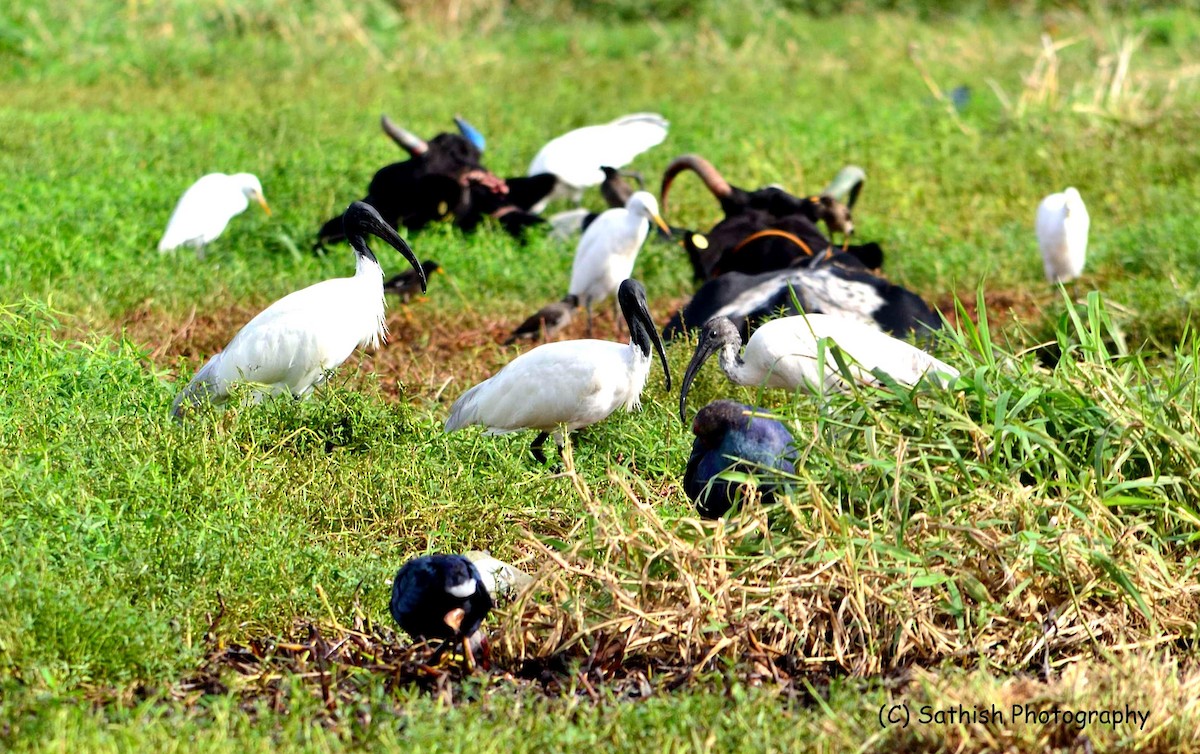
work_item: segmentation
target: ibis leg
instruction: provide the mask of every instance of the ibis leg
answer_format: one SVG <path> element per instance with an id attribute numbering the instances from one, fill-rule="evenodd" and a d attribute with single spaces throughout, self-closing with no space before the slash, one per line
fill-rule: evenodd
<path id="1" fill-rule="evenodd" d="M 587 317 L 587 335 L 589 339 L 593 336 L 592 323 L 592 315 L 590 297 L 585 305 Z"/>
<path id="2" fill-rule="evenodd" d="M 536 436 L 530 448 L 532 455 L 539 464 L 545 464 L 547 460 L 542 448 L 545 442 L 549 437 L 549 433 L 543 431 Z"/>

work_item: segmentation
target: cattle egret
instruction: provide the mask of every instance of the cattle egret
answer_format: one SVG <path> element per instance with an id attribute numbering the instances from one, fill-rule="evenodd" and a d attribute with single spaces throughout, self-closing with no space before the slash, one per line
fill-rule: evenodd
<path id="1" fill-rule="evenodd" d="M 702 408 L 693 419 L 692 431 L 696 436 L 683 481 L 684 491 L 704 518 L 719 518 L 738 501 L 743 484 L 718 477 L 727 470 L 751 473 L 773 470 L 789 474 L 795 473 L 794 465 L 788 458 L 795 455 L 794 440 L 787 428 L 778 421 L 761 415 L 766 412 L 729 400 L 717 400 Z M 761 483 L 758 488 L 764 503 L 774 502 L 774 485 Z"/>
<path id="2" fill-rule="evenodd" d="M 401 628 L 415 640 L 442 639 L 445 643 L 461 640 L 468 667 L 474 664 L 471 640 L 492 608 L 493 602 L 479 571 L 469 558 L 459 555 L 435 554 L 417 557 L 408 561 L 399 569 L 394 580 L 390 608 L 391 614 Z"/>
<path id="3" fill-rule="evenodd" d="M 911 344 L 896 339 L 860 322 L 833 315 L 811 314 L 780 318 L 761 325 L 750 338 L 741 355 L 742 341 L 739 329 L 726 317 L 716 317 L 705 323 L 697 349 L 685 373 L 680 399 L 680 419 L 685 422 L 686 398 L 691 382 L 707 358 L 718 351 L 720 367 L 730 381 L 740 385 L 794 390 L 801 387 L 815 393 L 842 386 L 843 380 L 833 353 L 827 351 L 821 359 L 822 342 L 837 346 L 846 357 L 851 375 L 856 381 L 865 384 L 877 384 L 874 372 L 879 371 L 900 384 L 912 387 L 926 375 L 943 385 L 958 377 L 958 371 Z M 823 360 L 823 373 L 818 370 Z"/>
<path id="4" fill-rule="evenodd" d="M 639 154 L 662 142 L 667 136 L 669 122 L 660 115 L 652 113 L 638 113 L 621 117 L 607 124 L 583 127 L 558 136 L 542 147 L 531 163 L 527 175 L 551 173 L 558 177 L 559 184 L 551 195 L 533 207 L 533 212 L 540 212 L 552 198 L 569 197 L 578 204 L 585 188 L 600 184 L 605 178 L 602 167 L 622 168 Z"/>
<path id="5" fill-rule="evenodd" d="M 171 413 L 178 418 L 184 410 L 205 397 L 218 404 L 227 400 L 231 384 L 239 381 L 258 385 L 257 399 L 265 392 L 272 394 L 289 393 L 298 398 L 307 394 L 333 369 L 345 361 L 357 346 L 377 346 L 386 335 L 381 267 L 365 240 L 366 234 L 374 234 L 398 250 L 419 273 L 422 291 L 427 283 L 418 261 L 407 244 L 382 220 L 374 207 L 356 201 L 345 212 L 345 230 L 357 257 L 355 276 L 326 280 L 285 296 L 257 315 L 235 335 L 223 351 L 212 357 L 196 374 L 174 402 Z"/>
<path id="6" fill-rule="evenodd" d="M 1036 220 L 1036 232 L 1043 262 L 1045 276 L 1051 283 L 1065 283 L 1081 276 L 1085 261 L 1090 219 L 1082 198 L 1076 188 L 1070 187 L 1063 192 L 1049 195 L 1043 199 L 1038 208 Z"/>
<path id="7" fill-rule="evenodd" d="M 503 344 L 510 345 L 519 340 L 532 340 L 539 337 L 547 340 L 568 326 L 573 319 L 573 310 L 579 306 L 579 301 L 576 296 L 568 295 L 558 302 L 552 303 L 544 307 L 521 323 Z"/>
<path id="8" fill-rule="evenodd" d="M 540 431 L 530 449 L 540 463 L 546 462 L 541 446 L 552 433 L 560 449 L 567 432 L 599 422 L 621 407 L 628 411 L 637 406 L 651 367 L 651 346 L 656 349 L 663 366 L 668 391 L 670 387 L 670 375 L 662 345 L 646 305 L 644 288 L 638 281 L 630 279 L 621 283 L 618 299 L 630 332 L 629 345 L 592 339 L 564 341 L 541 345 L 516 358 L 495 375 L 465 392 L 453 405 L 445 426 L 446 433 L 477 424 L 486 427 L 488 434 L 504 434 L 532 428 Z"/>
<path id="9" fill-rule="evenodd" d="M 383 283 L 383 292 L 398 295 L 402 302 L 408 302 L 412 296 L 424 290 L 423 281 L 428 279 L 431 275 L 442 272 L 440 265 L 435 260 L 424 260 L 420 266 L 420 274 L 415 269 L 399 273 Z"/>
<path id="10" fill-rule="evenodd" d="M 656 199 L 647 192 L 635 192 L 630 198 L 626 207 L 609 209 L 597 217 L 587 228 L 577 246 L 568 294 L 576 296 L 587 311 L 589 336 L 591 332 L 591 305 L 614 294 L 623 281 L 630 277 L 639 251 L 648 234 L 650 220 L 665 232 L 671 231 L 659 215 Z"/>
<path id="11" fill-rule="evenodd" d="M 205 246 L 220 236 L 232 218 L 246 210 L 250 200 L 256 201 L 269 216 L 271 211 L 266 201 L 258 177 L 248 173 L 233 174 L 213 173 L 202 177 L 188 188 L 178 202 L 168 222 L 166 230 L 158 245 L 158 250 L 165 253 L 186 246 L 195 247 L 201 256 Z"/>

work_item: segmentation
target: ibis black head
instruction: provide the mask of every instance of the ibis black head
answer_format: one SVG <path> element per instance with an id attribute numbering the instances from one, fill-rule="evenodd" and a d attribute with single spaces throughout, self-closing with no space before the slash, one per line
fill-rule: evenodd
<path id="1" fill-rule="evenodd" d="M 426 290 L 427 280 L 424 270 L 410 247 L 387 222 L 383 219 L 375 208 L 364 202 L 356 201 L 349 206 L 343 216 L 343 227 L 345 235 L 358 255 L 378 264 L 377 260 L 366 241 L 366 235 L 373 235 L 385 241 L 399 252 L 412 266 L 419 275 L 422 293 Z"/>
<path id="2" fill-rule="evenodd" d="M 464 556 L 439 554 L 418 557 L 406 562 L 397 573 L 394 581 L 390 609 L 392 616 L 406 633 L 418 640 L 433 639 L 457 639 L 470 636 L 476 631 L 493 606 L 493 602 L 474 564 Z"/>
<path id="3" fill-rule="evenodd" d="M 640 349 L 645 357 L 650 358 L 652 345 L 657 352 L 664 369 L 667 390 L 671 390 L 671 377 L 663 345 L 655 324 L 649 312 L 646 300 L 646 292 L 643 285 L 637 280 L 631 278 L 622 282 L 619 288 L 617 297 L 631 335 L 631 343 Z"/>
<path id="4" fill-rule="evenodd" d="M 740 348 L 742 343 L 741 334 L 737 326 L 727 317 L 720 316 L 709 319 L 702 328 L 697 348 L 685 372 L 680 397 L 680 421 L 686 424 L 686 399 L 691 384 L 702 365 L 711 355 L 727 345 L 732 345 Z"/>

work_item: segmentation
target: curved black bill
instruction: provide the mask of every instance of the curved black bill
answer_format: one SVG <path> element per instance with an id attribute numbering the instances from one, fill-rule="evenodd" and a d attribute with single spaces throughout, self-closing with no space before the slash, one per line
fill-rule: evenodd
<path id="1" fill-rule="evenodd" d="M 703 364 L 717 349 L 717 345 L 702 333 L 695 352 L 685 371 L 680 396 L 680 419 L 683 424 L 687 425 L 686 414 L 686 399 L 692 383 Z"/>
<path id="2" fill-rule="evenodd" d="M 382 239 L 394 248 L 408 261 L 420 279 L 422 293 L 427 289 L 427 278 L 421 264 L 408 244 L 379 214 L 375 207 L 357 200 L 349 206 L 343 216 L 343 228 L 346 236 L 357 250 L 364 250 L 367 255 L 374 258 L 366 244 L 365 235 L 370 234 Z"/>
<path id="3" fill-rule="evenodd" d="M 666 390 L 671 390 L 671 377 L 663 343 L 648 309 L 644 286 L 637 280 L 631 278 L 622 282 L 618 292 L 618 299 L 630 331 L 632 341 L 648 354 L 651 346 L 655 349 L 664 369 Z"/>

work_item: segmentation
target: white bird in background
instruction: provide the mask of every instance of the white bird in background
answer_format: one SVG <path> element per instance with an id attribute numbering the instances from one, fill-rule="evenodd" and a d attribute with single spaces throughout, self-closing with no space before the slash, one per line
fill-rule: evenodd
<path id="1" fill-rule="evenodd" d="M 424 291 L 427 282 L 422 267 L 405 241 L 385 222 L 371 205 L 354 201 L 344 215 L 344 230 L 356 254 L 356 275 L 327 280 L 289 294 L 258 314 L 235 335 L 226 348 L 208 361 L 173 402 L 172 415 L 176 417 L 205 397 L 218 404 L 227 400 L 231 383 L 240 382 L 253 383 L 272 395 L 288 392 L 297 397 L 306 395 L 359 346 L 378 346 L 385 335 L 382 269 L 364 237 L 372 233 L 398 250 L 412 264 Z"/>
<path id="2" fill-rule="evenodd" d="M 1076 188 L 1070 187 L 1063 192 L 1052 194 L 1044 198 L 1039 205 L 1036 218 L 1036 231 L 1043 262 L 1045 276 L 1051 283 L 1063 283 L 1077 278 L 1081 275 L 1085 261 L 1090 219 L 1082 198 Z"/>
<path id="3" fill-rule="evenodd" d="M 158 245 L 159 252 L 171 251 L 183 246 L 196 247 L 201 256 L 205 246 L 217 238 L 225 229 L 232 218 L 246 210 L 251 199 L 257 202 L 269 216 L 271 212 L 258 179 L 254 174 L 242 173 L 231 175 L 212 173 L 202 177 L 188 188 L 178 202 L 168 222 L 166 230 Z"/>
<path id="4" fill-rule="evenodd" d="M 957 370 L 916 347 L 860 322 L 835 315 L 809 314 L 785 317 L 764 323 L 753 332 L 741 356 L 742 340 L 738 328 L 727 317 L 714 317 L 704 325 L 696 351 L 685 372 L 680 399 L 680 418 L 685 422 L 686 397 L 692 381 L 706 359 L 718 350 L 720 367 L 730 381 L 740 385 L 792 389 L 803 388 L 813 392 L 842 386 L 843 380 L 833 353 L 825 350 L 823 375 L 818 369 L 821 340 L 837 346 L 845 356 L 852 377 L 862 384 L 877 384 L 878 380 L 872 373 L 877 370 L 906 386 L 913 386 L 927 375 L 944 387 L 959 376 Z"/>
<path id="5" fill-rule="evenodd" d="M 598 185 L 606 179 L 602 167 L 622 168 L 639 154 L 662 142 L 667 137 L 669 122 L 657 113 L 637 113 L 620 117 L 610 123 L 579 128 L 556 137 L 542 147 L 530 164 L 528 176 L 551 172 L 560 179 L 554 190 L 544 199 L 532 207 L 531 212 L 540 213 L 551 199 L 567 197 L 578 203 L 587 187 Z"/>
<path id="6" fill-rule="evenodd" d="M 591 332 L 591 306 L 616 292 L 623 281 L 630 277 L 639 251 L 649 232 L 649 224 L 651 220 L 669 234 L 669 228 L 659 215 L 657 202 L 651 193 L 641 191 L 633 193 L 625 207 L 606 210 L 590 224 L 578 243 L 574 260 L 568 295 L 576 297 L 587 311 L 589 336 Z"/>
<path id="7" fill-rule="evenodd" d="M 564 433 L 599 422 L 621 407 L 630 410 L 637 406 L 651 367 L 651 346 L 657 351 L 666 375 L 666 387 L 670 391 L 670 375 L 661 341 L 646 304 L 644 287 L 637 280 L 629 279 L 621 284 L 618 296 L 630 333 L 630 344 L 588 339 L 554 342 L 537 347 L 516 358 L 495 375 L 463 393 L 453 405 L 445 425 L 447 433 L 475 424 L 487 427 L 487 434 L 504 434 L 527 429 L 540 430 L 531 447 L 534 457 L 541 463 L 545 462 L 542 446 L 552 433 L 558 446 L 562 448 Z"/>

